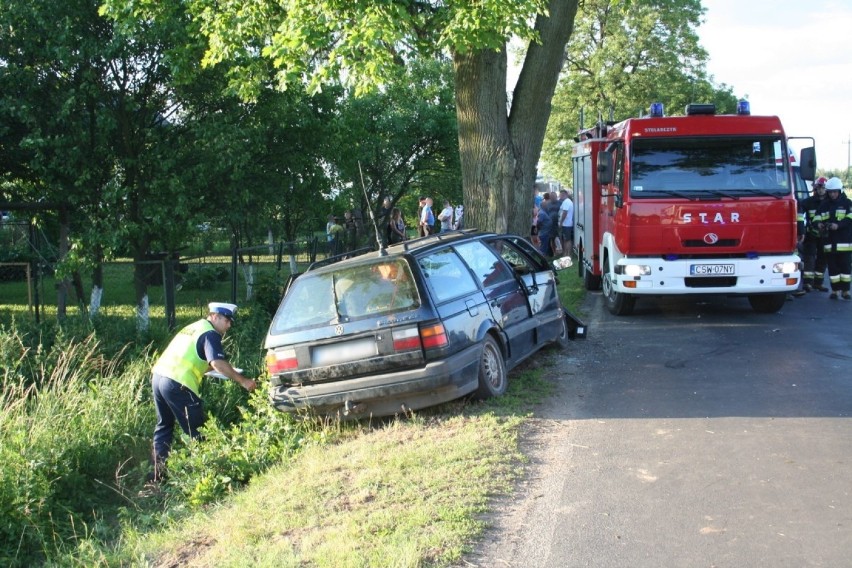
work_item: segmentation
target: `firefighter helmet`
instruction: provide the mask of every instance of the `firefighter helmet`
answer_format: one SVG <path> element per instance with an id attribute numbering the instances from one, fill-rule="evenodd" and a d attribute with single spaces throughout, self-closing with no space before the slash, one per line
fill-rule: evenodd
<path id="1" fill-rule="evenodd" d="M 841 180 L 837 177 L 833 177 L 825 182 L 825 187 L 827 191 L 838 191 L 842 190 L 842 184 Z"/>
<path id="2" fill-rule="evenodd" d="M 827 178 L 823 176 L 822 176 L 818 178 L 813 182 L 813 187 L 816 188 L 820 186 L 825 187 L 826 181 L 827 183 Z"/>

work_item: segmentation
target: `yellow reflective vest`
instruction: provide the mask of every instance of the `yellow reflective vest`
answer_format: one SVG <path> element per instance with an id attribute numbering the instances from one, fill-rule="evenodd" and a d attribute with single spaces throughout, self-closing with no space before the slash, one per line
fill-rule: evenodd
<path id="1" fill-rule="evenodd" d="M 153 367 L 153 372 L 171 379 L 187 387 L 200 397 L 200 389 L 204 374 L 209 368 L 209 363 L 198 355 L 197 343 L 202 334 L 215 329 L 209 321 L 204 319 L 184 327 L 173 339 Z"/>

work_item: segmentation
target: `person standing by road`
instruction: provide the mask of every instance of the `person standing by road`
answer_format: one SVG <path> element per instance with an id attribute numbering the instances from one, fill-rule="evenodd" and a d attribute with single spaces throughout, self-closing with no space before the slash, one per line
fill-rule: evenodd
<path id="1" fill-rule="evenodd" d="M 546 257 L 551 257 L 552 255 L 551 243 L 552 227 L 552 222 L 550 216 L 543 207 L 537 209 L 535 223 L 535 225 L 540 242 L 539 247 L 540 252 Z M 548 202 L 546 197 L 543 202 L 544 203 Z"/>
<path id="2" fill-rule="evenodd" d="M 801 201 L 798 208 L 798 224 L 803 264 L 803 288 L 793 295 L 802 296 L 813 290 L 825 291 L 829 290 L 823 285 L 826 265 L 822 239 L 815 217 L 820 206 L 825 199 L 826 195 L 825 185 L 828 180 L 824 177 L 820 177 L 813 182 L 812 195 Z"/>
<path id="3" fill-rule="evenodd" d="M 567 256 L 571 254 L 573 246 L 573 233 L 574 211 L 573 203 L 567 190 L 560 190 L 561 203 L 559 212 L 560 218 L 560 226 L 562 249 L 562 255 Z"/>
<path id="4" fill-rule="evenodd" d="M 452 226 L 454 230 L 462 230 L 464 227 L 464 223 L 463 219 L 464 215 L 464 207 L 461 203 L 455 207 L 453 224 Z"/>
<path id="5" fill-rule="evenodd" d="M 817 225 L 824 236 L 823 245 L 831 287 L 830 299 L 837 299 L 839 292 L 845 300 L 852 300 L 850 293 L 850 281 L 852 281 L 852 201 L 842 191 L 842 181 L 835 176 L 825 182 L 827 197 L 820 206 L 816 214 Z"/>
<path id="6" fill-rule="evenodd" d="M 388 244 L 395 244 L 406 240 L 405 224 L 401 214 L 401 209 L 394 207 L 391 211 L 390 220 L 388 225 L 389 233 Z"/>
<path id="7" fill-rule="evenodd" d="M 421 216 L 419 220 L 419 224 L 421 228 L 421 236 L 427 236 L 432 234 L 435 222 L 435 218 L 432 210 L 433 200 L 427 197 L 424 204 L 421 212 Z"/>
<path id="8" fill-rule="evenodd" d="M 205 423 L 205 414 L 200 393 L 202 381 L 205 373 L 212 370 L 237 383 L 248 391 L 253 391 L 257 386 L 254 380 L 246 378 L 230 364 L 222 346 L 222 338 L 233 324 L 237 309 L 235 304 L 213 302 L 209 304 L 207 317 L 184 327 L 173 339 L 152 368 L 152 388 L 157 420 L 153 436 L 153 454 L 154 472 L 149 476 L 152 481 L 159 482 L 164 479 L 166 461 L 171 450 L 175 421 L 191 439 L 200 439 L 199 428 Z"/>

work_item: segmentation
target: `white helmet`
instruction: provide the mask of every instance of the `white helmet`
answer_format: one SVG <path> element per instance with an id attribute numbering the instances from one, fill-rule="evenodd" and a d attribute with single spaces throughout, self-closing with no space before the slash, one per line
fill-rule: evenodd
<path id="1" fill-rule="evenodd" d="M 842 184 L 841 180 L 837 177 L 832 177 L 825 183 L 825 187 L 826 191 L 838 191 L 842 190 Z"/>

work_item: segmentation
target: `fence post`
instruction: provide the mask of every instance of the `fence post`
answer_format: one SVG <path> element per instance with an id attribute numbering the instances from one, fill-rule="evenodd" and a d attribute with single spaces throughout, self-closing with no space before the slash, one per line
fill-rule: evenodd
<path id="1" fill-rule="evenodd" d="M 176 327 L 175 283 L 174 272 L 174 265 L 172 260 L 168 255 L 163 262 L 165 302 L 165 314 L 169 331 L 173 331 Z"/>
<path id="2" fill-rule="evenodd" d="M 231 303 L 236 304 L 237 292 L 237 264 L 238 256 L 237 247 L 235 246 L 233 247 L 232 258 L 231 281 Z"/>
<path id="3" fill-rule="evenodd" d="M 290 242 L 288 247 L 289 257 L 290 273 L 295 275 L 298 271 L 298 267 L 297 263 L 295 246 L 295 242 Z"/>

